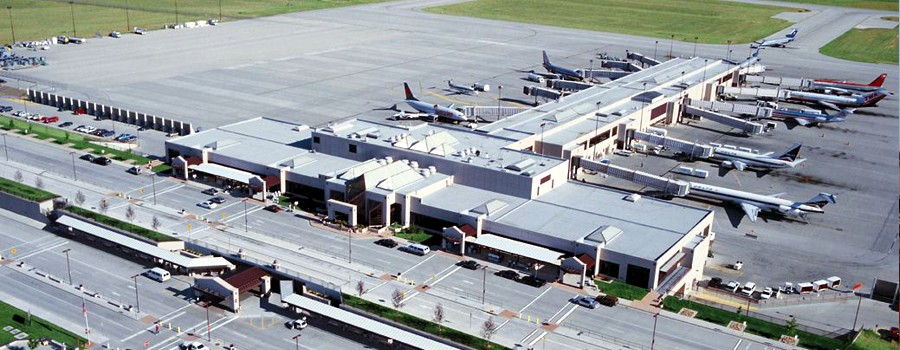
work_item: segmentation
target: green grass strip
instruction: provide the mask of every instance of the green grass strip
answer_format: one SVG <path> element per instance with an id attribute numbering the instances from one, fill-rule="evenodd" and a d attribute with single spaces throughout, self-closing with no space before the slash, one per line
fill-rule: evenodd
<path id="1" fill-rule="evenodd" d="M 404 325 L 457 343 L 477 349 L 509 349 L 503 346 L 464 332 L 459 331 L 451 328 L 440 326 L 436 323 L 419 318 L 388 307 L 382 306 L 348 294 L 343 295 L 344 304 L 354 308 Z"/>
<path id="2" fill-rule="evenodd" d="M 32 315 L 29 322 L 29 313 L 0 301 L 0 328 L 7 326 L 12 326 L 28 334 L 31 339 L 49 338 L 65 344 L 70 347 L 80 346 L 86 342 L 86 339 L 76 335 L 58 326 L 40 318 Z M 10 333 L 5 331 L 0 331 L 0 345 L 5 345 L 15 340 L 14 336 Z M 18 323 L 13 320 L 14 314 L 26 321 L 23 323 Z M 74 313 L 81 311 L 77 308 L 70 311 Z"/>
<path id="3" fill-rule="evenodd" d="M 4 178 L 0 178 L 0 191 L 21 198 L 37 202 L 41 202 L 59 197 L 58 195 L 33 187 L 19 183 L 15 181 Z"/>
<path id="4" fill-rule="evenodd" d="M 594 281 L 599 290 L 606 294 L 612 295 L 621 298 L 631 300 L 641 300 L 649 293 L 648 289 L 633 286 L 618 280 L 614 280 L 609 283 L 597 280 Z"/>
<path id="5" fill-rule="evenodd" d="M 122 230 L 151 240 L 156 242 L 177 241 L 177 239 L 167 235 L 136 225 L 113 218 L 93 211 L 78 207 L 72 206 L 68 206 L 66 210 L 77 215 L 94 220 L 95 222 Z"/>
<path id="6" fill-rule="evenodd" d="M 898 27 L 892 29 L 875 28 L 867 29 L 851 29 L 836 39 L 827 44 L 820 49 L 820 53 L 832 57 L 861 62 L 898 64 Z"/>

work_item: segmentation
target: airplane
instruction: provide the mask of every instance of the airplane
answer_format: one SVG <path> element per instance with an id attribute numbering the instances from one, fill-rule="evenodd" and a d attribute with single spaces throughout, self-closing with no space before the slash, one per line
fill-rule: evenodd
<path id="1" fill-rule="evenodd" d="M 814 109 L 807 109 L 801 110 L 781 108 L 774 108 L 772 116 L 796 122 L 799 126 L 807 126 L 827 123 L 842 122 L 846 120 L 846 117 L 853 113 L 856 110 L 849 108 L 840 109 L 838 114 L 826 114 Z"/>
<path id="2" fill-rule="evenodd" d="M 835 80 L 819 79 L 811 81 L 809 85 L 810 89 L 817 91 L 826 92 L 832 91 L 845 94 L 851 94 L 855 92 L 868 92 L 880 90 L 888 74 L 882 74 L 870 83 L 857 83 L 844 80 Z"/>
<path id="3" fill-rule="evenodd" d="M 879 89 L 861 95 L 841 96 L 808 92 L 796 91 L 790 91 L 786 99 L 789 101 L 811 102 L 830 109 L 837 110 L 841 110 L 841 107 L 849 107 L 854 108 L 875 106 L 878 102 L 887 96 L 891 93 L 883 89 Z"/>
<path id="4" fill-rule="evenodd" d="M 452 79 L 448 81 L 448 85 L 450 89 L 459 94 L 474 95 L 478 95 L 478 91 L 475 88 L 468 86 L 457 85 L 452 83 Z"/>
<path id="5" fill-rule="evenodd" d="M 406 97 L 404 101 L 408 105 L 422 114 L 406 114 L 402 112 L 394 116 L 400 119 L 409 118 L 413 118 L 421 116 L 426 116 L 433 119 L 443 118 L 457 122 L 465 122 L 470 121 L 463 113 L 453 108 L 452 104 L 446 107 L 435 104 L 426 103 L 419 100 L 414 96 L 411 90 L 406 82 L 403 82 Z M 402 117 L 398 116 L 401 114 L 405 115 Z"/>
<path id="6" fill-rule="evenodd" d="M 712 158 L 723 160 L 721 164 L 723 167 L 736 169 L 741 172 L 750 167 L 766 169 L 783 168 L 788 167 L 793 168 L 807 159 L 797 159 L 802 144 L 794 144 L 794 145 L 782 154 L 775 156 L 771 152 L 764 154 L 759 154 L 741 150 L 725 147 L 721 145 L 714 145 Z"/>
<path id="7" fill-rule="evenodd" d="M 795 28 L 788 34 L 783 38 L 765 40 L 757 41 L 751 44 L 750 48 L 773 47 L 785 47 L 789 43 L 795 40 L 795 39 L 799 30 Z"/>
<path id="8" fill-rule="evenodd" d="M 760 211 L 766 211 L 780 214 L 785 216 L 803 218 L 810 213 L 824 213 L 823 207 L 829 203 L 835 203 L 835 196 L 827 193 L 820 193 L 806 202 L 798 202 L 780 198 L 780 194 L 772 195 L 762 195 L 731 189 L 689 182 L 689 194 L 701 197 L 717 199 L 738 205 L 752 222 L 756 221 Z"/>
<path id="9" fill-rule="evenodd" d="M 555 65 L 552 64 L 546 52 L 547 51 L 543 51 L 543 67 L 550 73 L 557 74 L 561 76 L 565 79 L 570 79 L 579 81 L 583 81 L 583 76 L 581 71 L 567 68 Z"/>

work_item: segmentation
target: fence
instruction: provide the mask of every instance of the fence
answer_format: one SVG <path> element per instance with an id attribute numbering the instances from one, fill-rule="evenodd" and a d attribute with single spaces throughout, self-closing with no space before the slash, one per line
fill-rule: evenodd
<path id="1" fill-rule="evenodd" d="M 193 129 L 192 124 L 129 110 L 76 99 L 55 94 L 36 90 L 29 88 L 27 91 L 27 99 L 33 102 L 55 107 L 61 110 L 67 110 L 79 112 L 99 118 L 106 119 L 156 130 L 168 133 L 176 133 L 179 135 L 187 135 L 193 133 Z"/>

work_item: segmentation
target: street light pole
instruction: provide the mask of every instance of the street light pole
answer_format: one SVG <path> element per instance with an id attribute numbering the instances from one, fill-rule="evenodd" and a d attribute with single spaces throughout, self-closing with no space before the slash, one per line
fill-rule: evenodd
<path id="1" fill-rule="evenodd" d="M 732 40 L 728 40 L 727 43 L 727 49 L 726 56 L 726 60 L 730 60 L 730 56 L 731 50 L 730 48 Z"/>
<path id="2" fill-rule="evenodd" d="M 10 23 L 10 27 L 12 38 L 13 45 L 15 42 L 15 35 L 13 21 L 11 9 L 12 9 L 12 6 L 6 6 L 8 12 Z"/>
<path id="3" fill-rule="evenodd" d="M 486 285 L 486 276 L 487 266 L 483 266 L 482 271 L 483 269 L 482 297 L 482 305 L 486 304 L 485 303 Z"/>
<path id="4" fill-rule="evenodd" d="M 353 228 L 348 228 L 348 263 L 352 263 L 352 239 L 351 241 Z"/>
<path id="5" fill-rule="evenodd" d="M 501 119 L 500 118 L 501 113 L 500 112 L 501 108 L 502 94 L 502 85 L 498 85 L 498 96 L 497 115 L 497 120 Z"/>
<path id="6" fill-rule="evenodd" d="M 140 313 L 140 308 L 139 299 L 138 288 L 137 279 L 140 275 L 141 274 L 137 274 L 131 277 L 134 281 L 136 303 L 136 306 L 137 312 Z"/>
<path id="7" fill-rule="evenodd" d="M 179 21 L 178 12 L 178 0 L 174 0 L 175 18 L 175 24 L 177 25 Z"/>
<path id="8" fill-rule="evenodd" d="M 219 9 L 219 20 L 221 23 L 222 19 L 222 0 L 220 0 L 218 1 Z"/>
<path id="9" fill-rule="evenodd" d="M 591 59 L 589 60 L 590 64 L 589 73 L 590 74 L 589 78 L 589 82 L 593 82 L 593 59 Z"/>
<path id="10" fill-rule="evenodd" d="M 654 50 L 654 57 L 653 55 L 654 60 L 657 60 L 657 52 L 659 41 L 657 40 L 655 41 Z"/>
<path id="11" fill-rule="evenodd" d="M 541 164 L 539 165 L 543 166 L 545 165 L 544 160 L 544 129 L 546 125 L 546 123 L 542 123 L 540 124 L 541 130 L 541 137 L 540 141 L 541 145 Z"/>
<path id="12" fill-rule="evenodd" d="M 155 173 L 151 173 L 151 178 L 153 195 L 154 205 L 157 205 L 156 193 L 155 184 Z"/>
<path id="13" fill-rule="evenodd" d="M 699 37 L 697 36 L 695 36 L 694 41 L 694 45 L 692 57 L 696 57 L 697 42 L 698 42 Z"/>
<path id="14" fill-rule="evenodd" d="M 125 4 L 126 24 L 126 32 L 129 31 L 131 31 L 130 20 L 128 2 L 128 0 L 125 0 Z"/>
<path id="15" fill-rule="evenodd" d="M 673 58 L 673 54 L 674 36 L 676 35 L 672 34 L 670 37 L 670 44 L 669 59 Z"/>
<path id="16" fill-rule="evenodd" d="M 243 200 L 244 204 L 244 214 L 245 228 L 245 232 L 249 231 L 248 230 L 248 226 L 247 207 L 247 200 L 245 199 Z"/>
<path id="17" fill-rule="evenodd" d="M 301 338 L 301 334 L 298 334 L 295 336 L 291 338 L 294 339 L 296 343 L 296 350 L 300 350 L 299 341 L 300 336 Z"/>
<path id="18" fill-rule="evenodd" d="M 76 182 L 77 180 L 77 176 L 75 162 L 75 151 L 71 152 L 70 153 L 72 160 L 73 174 L 73 178 Z"/>
<path id="19" fill-rule="evenodd" d="M 73 36 L 76 36 L 77 38 L 77 33 L 75 24 L 74 7 L 74 1 L 69 1 L 71 13 L 72 22 L 73 30 Z"/>
<path id="20" fill-rule="evenodd" d="M 62 251 L 66 255 L 67 269 L 68 274 L 69 284 L 74 284 L 72 280 L 72 277 L 70 265 L 69 252 L 72 249 L 66 249 Z"/>
<path id="21" fill-rule="evenodd" d="M 4 149 L 5 153 L 6 161 L 9 162 L 8 148 L 6 138 L 7 134 L 3 133 L 2 136 L 4 144 Z"/>
<path id="22" fill-rule="evenodd" d="M 212 342 L 211 341 L 211 327 L 209 313 L 209 308 L 210 304 L 207 304 L 206 307 L 207 328 L 208 341 Z"/>
<path id="23" fill-rule="evenodd" d="M 654 323 L 652 336 L 651 341 L 651 345 L 650 350 L 652 350 L 654 349 L 655 341 L 655 336 L 657 325 L 657 324 L 659 313 L 655 313 L 653 317 L 654 317 Z"/>
<path id="24" fill-rule="evenodd" d="M 858 319 L 859 312 L 861 305 L 862 296 L 861 294 L 857 294 L 859 298 L 855 316 L 854 321 L 853 327 L 850 329 L 853 331 L 855 331 Z"/>

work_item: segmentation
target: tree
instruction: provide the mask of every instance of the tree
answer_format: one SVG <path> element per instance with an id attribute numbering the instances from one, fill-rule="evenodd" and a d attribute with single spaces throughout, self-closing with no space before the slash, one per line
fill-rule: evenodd
<path id="1" fill-rule="evenodd" d="M 20 183 L 23 182 L 24 178 L 24 177 L 20 170 L 17 170 L 14 175 L 15 182 L 16 181 Z"/>
<path id="2" fill-rule="evenodd" d="M 358 296 L 361 296 L 366 292 L 365 285 L 364 281 L 360 280 L 359 280 L 356 285 L 356 290 L 358 294 Z"/>
<path id="3" fill-rule="evenodd" d="M 798 325 L 798 323 L 795 317 L 791 316 L 790 320 L 787 321 L 785 325 L 788 331 L 788 335 L 792 336 L 796 335 L 796 329 Z"/>
<path id="4" fill-rule="evenodd" d="M 494 334 L 498 331 L 498 324 L 494 321 L 492 315 L 482 324 L 481 335 L 484 339 L 490 340 Z"/>
<path id="5" fill-rule="evenodd" d="M 129 221 L 133 222 L 135 218 L 136 214 L 134 209 L 132 205 L 130 203 L 126 209 L 126 217 Z"/>
<path id="6" fill-rule="evenodd" d="M 435 305 L 433 312 L 433 321 L 438 324 L 439 328 L 439 332 L 442 332 L 441 325 L 445 320 L 445 316 L 444 309 L 441 303 L 439 303 Z"/>
<path id="7" fill-rule="evenodd" d="M 108 201 L 105 199 L 101 199 L 98 206 L 101 211 L 105 213 L 109 207 Z"/>
<path id="8" fill-rule="evenodd" d="M 152 217 L 151 226 L 154 230 L 158 230 L 161 225 L 159 218 L 155 215 Z"/>
<path id="9" fill-rule="evenodd" d="M 35 187 L 42 189 L 44 188 L 44 184 L 42 179 L 41 176 L 37 176 L 34 181 L 35 183 Z"/>
<path id="10" fill-rule="evenodd" d="M 86 201 L 86 197 L 84 193 L 80 190 L 76 193 L 75 198 L 76 203 L 80 206 Z"/>
<path id="11" fill-rule="evenodd" d="M 392 303 L 395 308 L 399 308 L 403 306 L 403 301 L 405 294 L 404 292 L 398 289 L 396 289 L 392 292 L 391 299 Z"/>

